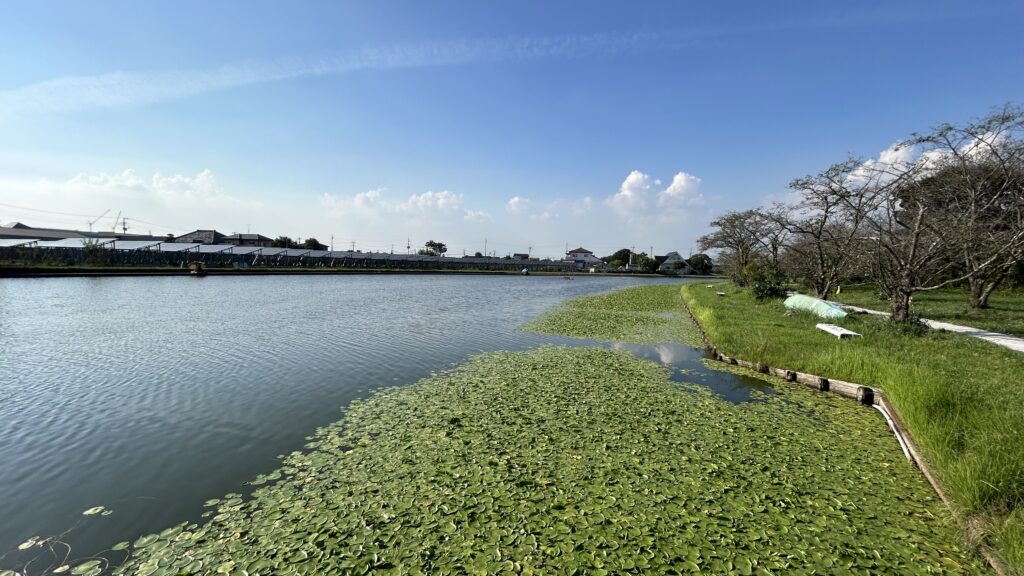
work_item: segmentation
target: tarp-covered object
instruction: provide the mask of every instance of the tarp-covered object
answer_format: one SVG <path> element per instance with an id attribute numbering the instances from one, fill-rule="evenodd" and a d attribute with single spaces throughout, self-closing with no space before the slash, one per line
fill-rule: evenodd
<path id="1" fill-rule="evenodd" d="M 820 318 L 832 319 L 843 318 L 847 316 L 846 312 L 836 305 L 824 300 L 804 295 L 796 294 L 787 298 L 783 304 L 786 308 L 811 312 L 817 314 Z"/>

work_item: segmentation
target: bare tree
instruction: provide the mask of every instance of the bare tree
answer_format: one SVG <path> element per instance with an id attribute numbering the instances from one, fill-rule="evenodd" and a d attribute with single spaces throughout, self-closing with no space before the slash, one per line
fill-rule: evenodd
<path id="1" fill-rule="evenodd" d="M 921 147 L 931 172 L 920 184 L 926 195 L 923 201 L 933 203 L 946 239 L 955 245 L 954 259 L 962 266 L 961 276 L 965 276 L 970 289 L 970 308 L 977 309 L 987 307 L 989 297 L 1021 260 L 1024 249 L 1024 120 L 1024 111 L 1019 107 L 1007 105 L 1000 110 L 979 121 L 962 126 L 943 124 L 927 135 L 915 135 L 908 144 Z"/>
<path id="2" fill-rule="evenodd" d="M 851 266 L 856 259 L 856 248 L 868 210 L 867 203 L 871 197 L 862 187 L 871 185 L 871 180 L 858 177 L 864 162 L 852 157 L 845 161 L 831 166 L 822 172 L 793 180 L 788 186 L 801 197 L 793 206 L 777 204 L 765 214 L 791 235 L 787 249 L 799 255 L 806 279 L 820 298 L 826 298 L 848 274 Z"/>
<path id="3" fill-rule="evenodd" d="M 865 226 L 874 247 L 874 274 L 879 285 L 889 298 L 893 320 L 900 322 L 910 320 L 910 300 L 915 292 L 933 290 L 963 281 L 977 281 L 987 285 L 999 278 L 1000 265 L 1018 261 L 1024 241 L 1024 227 L 1020 226 L 1021 192 L 1019 173 L 1019 139 L 1011 136 L 1021 129 L 1021 110 L 1008 107 L 1004 111 L 963 127 L 943 125 L 925 135 L 916 135 L 899 145 L 887 161 L 865 163 L 849 179 L 861 181 L 858 193 L 846 197 L 844 201 L 850 210 L 857 206 L 866 210 Z"/>
<path id="4" fill-rule="evenodd" d="M 712 221 L 711 226 L 719 229 L 698 239 L 698 244 L 701 250 L 717 249 L 725 251 L 722 263 L 728 265 L 728 273 L 739 285 L 744 286 L 748 283 L 745 273 L 748 265 L 752 263 L 758 249 L 762 245 L 758 235 L 757 226 L 760 216 L 753 210 L 741 211 L 731 211 Z"/>

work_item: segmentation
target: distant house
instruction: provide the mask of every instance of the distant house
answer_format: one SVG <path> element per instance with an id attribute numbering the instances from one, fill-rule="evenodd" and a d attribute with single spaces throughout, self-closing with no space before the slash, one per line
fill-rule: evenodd
<path id="1" fill-rule="evenodd" d="M 601 268 L 605 266 L 605 263 L 594 255 L 594 253 L 581 247 L 569 251 L 566 255 L 565 261 L 573 263 L 574 267 L 578 270 L 582 270 L 588 268 Z"/>
<path id="2" fill-rule="evenodd" d="M 233 234 L 224 237 L 221 241 L 226 244 L 231 244 L 237 246 L 271 247 L 273 240 L 260 234 Z"/>
<path id="3" fill-rule="evenodd" d="M 225 235 L 215 230 L 197 230 L 180 236 L 175 237 L 173 241 L 176 243 L 189 243 L 212 244 L 221 244 L 226 237 Z"/>
<path id="4" fill-rule="evenodd" d="M 655 258 L 659 263 L 658 272 L 670 274 L 687 274 L 691 271 L 688 262 L 678 252 L 672 251 L 662 257 Z"/>
<path id="5" fill-rule="evenodd" d="M 514 260 L 518 260 L 525 261 L 530 259 L 530 255 L 525 253 L 514 253 L 512 257 Z"/>

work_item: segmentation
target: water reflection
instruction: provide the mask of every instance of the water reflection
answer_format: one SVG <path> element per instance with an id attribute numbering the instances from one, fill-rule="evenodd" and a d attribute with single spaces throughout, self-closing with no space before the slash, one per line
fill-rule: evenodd
<path id="1" fill-rule="evenodd" d="M 683 345 L 670 343 L 653 345 L 647 345 L 620 343 L 613 343 L 608 346 L 613 349 L 628 351 L 641 358 L 657 362 L 672 369 L 670 380 L 706 387 L 725 400 L 734 403 L 761 401 L 755 392 L 766 395 L 774 395 L 775 391 L 762 380 L 723 371 L 714 370 L 706 367 L 701 360 L 706 357 L 703 351 Z"/>

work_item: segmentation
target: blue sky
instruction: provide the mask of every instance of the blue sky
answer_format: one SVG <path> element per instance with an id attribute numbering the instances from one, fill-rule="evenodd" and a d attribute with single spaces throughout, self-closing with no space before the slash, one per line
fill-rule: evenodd
<path id="1" fill-rule="evenodd" d="M 900 139 L 941 122 L 967 122 L 1008 101 L 1024 102 L 1024 50 L 1019 40 L 1024 4 L 1017 2 L 815 2 L 365 2 L 3 2 L 0 41 L 0 222 L 18 220 L 33 225 L 84 228 L 89 216 L 111 211 L 97 226 L 110 226 L 118 211 L 127 217 L 130 231 L 161 234 L 203 228 L 334 240 L 336 248 L 403 251 L 431 239 L 448 242 L 451 254 L 488 250 L 554 256 L 580 244 L 604 256 L 621 247 L 688 253 L 715 215 L 781 198 L 789 181 L 855 154 L 870 158 Z"/>

